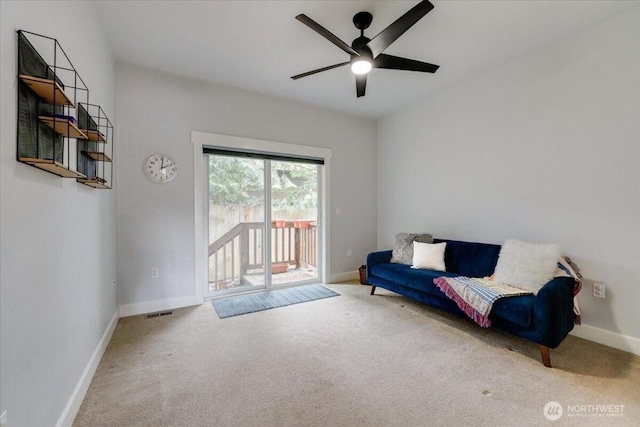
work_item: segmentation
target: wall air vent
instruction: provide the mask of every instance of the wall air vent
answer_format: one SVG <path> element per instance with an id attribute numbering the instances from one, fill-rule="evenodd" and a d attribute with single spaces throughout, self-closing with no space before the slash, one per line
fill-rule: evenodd
<path id="1" fill-rule="evenodd" d="M 173 311 L 165 311 L 163 312 L 150 313 L 146 315 L 145 314 L 145 319 L 161 317 L 171 315 L 173 314 Z"/>

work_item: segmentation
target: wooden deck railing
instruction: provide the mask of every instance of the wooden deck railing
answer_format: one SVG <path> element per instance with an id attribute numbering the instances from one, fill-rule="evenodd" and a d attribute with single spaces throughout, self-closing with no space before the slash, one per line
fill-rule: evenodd
<path id="1" fill-rule="evenodd" d="M 260 222 L 239 223 L 214 242 L 209 245 L 209 282 L 217 289 L 243 283 L 245 274 L 256 273 L 263 270 L 264 262 L 263 243 L 264 223 Z M 317 226 L 315 222 L 303 221 L 276 221 L 270 230 L 272 234 L 271 263 L 285 263 L 296 268 L 317 268 Z"/>

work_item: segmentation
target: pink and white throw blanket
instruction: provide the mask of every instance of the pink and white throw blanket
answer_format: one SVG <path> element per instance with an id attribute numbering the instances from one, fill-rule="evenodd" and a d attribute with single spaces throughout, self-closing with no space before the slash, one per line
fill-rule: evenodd
<path id="1" fill-rule="evenodd" d="M 491 321 L 489 315 L 494 303 L 501 298 L 509 296 L 528 295 L 533 293 L 505 284 L 496 282 L 490 279 L 472 278 L 461 276 L 456 277 L 439 277 L 433 280 L 434 284 L 451 299 L 472 319 L 482 327 L 491 327 Z"/>
<path id="2" fill-rule="evenodd" d="M 574 279 L 574 299 L 573 303 L 574 317 L 574 323 L 579 325 L 581 322 L 581 313 L 579 308 L 577 295 L 580 291 L 583 283 L 581 274 L 578 269 L 569 257 L 563 256 L 558 262 L 554 277 L 569 277 Z"/>
<path id="3" fill-rule="evenodd" d="M 433 280 L 434 284 L 448 297 L 454 301 L 467 315 L 482 327 L 488 327 L 492 325 L 489 316 L 494 303 L 499 299 L 505 297 L 534 294 L 534 293 L 505 284 L 493 281 L 492 278 L 471 278 L 463 276 L 456 277 L 439 277 Z M 573 306 L 575 324 L 581 324 L 581 314 L 578 304 L 577 295 L 580 291 L 582 286 L 582 276 L 577 268 L 568 257 L 563 256 L 558 262 L 554 277 L 569 277 L 574 279 Z"/>

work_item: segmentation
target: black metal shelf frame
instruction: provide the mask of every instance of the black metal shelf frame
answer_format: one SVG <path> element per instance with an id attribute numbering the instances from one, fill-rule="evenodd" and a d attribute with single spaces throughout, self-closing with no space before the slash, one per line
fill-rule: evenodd
<path id="1" fill-rule="evenodd" d="M 86 140 L 79 141 L 77 146 L 78 154 L 78 170 L 85 175 L 86 179 L 79 178 L 77 181 L 95 188 L 109 188 L 113 178 L 113 166 L 112 162 L 114 127 L 100 105 L 80 102 L 78 106 L 78 123 L 80 128 L 87 136 Z"/>
<path id="2" fill-rule="evenodd" d="M 101 185 L 90 185 L 95 188 L 110 188 L 114 169 L 106 152 L 108 147 L 113 153 L 113 125 L 99 105 L 90 103 L 88 88 L 57 39 L 23 30 L 17 30 L 18 56 L 17 138 L 16 151 L 16 160 L 62 177 L 75 178 L 81 183 L 89 185 L 96 182 Z M 100 153 L 97 160 L 92 153 Z M 42 52 L 49 54 L 46 60 Z M 75 155 L 75 166 L 72 166 Z"/>

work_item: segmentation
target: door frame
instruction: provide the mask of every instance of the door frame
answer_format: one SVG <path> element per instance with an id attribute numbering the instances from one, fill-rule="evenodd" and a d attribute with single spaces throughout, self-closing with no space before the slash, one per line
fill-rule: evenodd
<path id="1" fill-rule="evenodd" d="M 330 164 L 332 153 L 332 149 L 225 135 L 195 131 L 191 131 L 191 142 L 193 146 L 194 210 L 194 267 L 195 273 L 194 288 L 195 304 L 204 303 L 204 290 L 208 279 L 206 258 L 208 243 L 206 238 L 207 230 L 207 200 L 204 196 L 206 188 L 207 169 L 204 163 L 203 147 L 209 147 L 250 152 L 259 152 L 293 157 L 322 159 L 325 163 L 319 178 L 320 192 L 318 211 L 318 262 L 321 267 L 318 272 L 318 279 L 325 284 L 328 279 L 330 268 L 330 259 L 327 254 L 330 246 L 330 214 L 330 203 Z"/>

